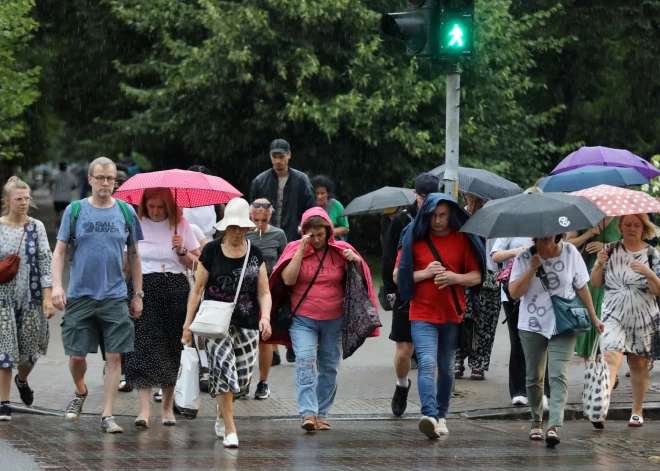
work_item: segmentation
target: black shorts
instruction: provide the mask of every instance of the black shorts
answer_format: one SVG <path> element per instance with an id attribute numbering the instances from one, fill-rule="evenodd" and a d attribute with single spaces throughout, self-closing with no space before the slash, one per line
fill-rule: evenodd
<path id="1" fill-rule="evenodd" d="M 409 308 L 410 304 L 409 301 L 405 302 L 401 301 L 397 295 L 392 313 L 392 325 L 391 332 L 389 336 L 389 339 L 396 342 L 406 342 L 413 343 L 411 332 L 411 324 L 409 318 Z"/>
<path id="2" fill-rule="evenodd" d="M 61 202 L 55 201 L 54 204 L 54 210 L 57 212 L 63 212 L 70 203 L 66 202 Z"/>

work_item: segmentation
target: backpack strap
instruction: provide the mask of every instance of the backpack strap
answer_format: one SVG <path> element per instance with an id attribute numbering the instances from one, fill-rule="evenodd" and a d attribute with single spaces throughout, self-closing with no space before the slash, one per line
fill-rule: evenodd
<path id="1" fill-rule="evenodd" d="M 69 261 L 72 263 L 75 252 L 77 248 L 78 242 L 76 238 L 76 228 L 77 222 L 80 212 L 81 205 L 81 201 L 77 200 L 70 203 L 70 224 L 69 251 Z"/>
<path id="2" fill-rule="evenodd" d="M 118 199 L 114 199 L 118 204 L 121 211 L 124 217 L 126 225 L 126 232 L 128 233 L 127 244 L 127 249 L 130 254 L 130 249 L 135 247 L 135 242 L 133 237 L 132 224 L 132 218 L 129 211 L 128 206 L 125 201 Z M 137 260 L 137 254 L 135 250 L 133 250 L 133 258 Z"/>

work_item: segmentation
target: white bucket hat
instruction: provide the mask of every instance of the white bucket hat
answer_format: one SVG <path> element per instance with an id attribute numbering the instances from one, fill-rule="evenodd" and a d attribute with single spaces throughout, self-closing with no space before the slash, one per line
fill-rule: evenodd
<path id="1" fill-rule="evenodd" d="M 249 205 L 247 201 L 241 198 L 234 198 L 225 206 L 224 218 L 215 225 L 215 229 L 221 232 L 225 232 L 228 226 L 238 226 L 238 227 L 254 229 L 256 226 L 251 220 L 249 216 Z"/>

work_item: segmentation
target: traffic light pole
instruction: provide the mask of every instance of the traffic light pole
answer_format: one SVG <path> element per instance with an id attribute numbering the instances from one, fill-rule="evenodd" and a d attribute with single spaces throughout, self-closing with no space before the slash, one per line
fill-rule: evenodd
<path id="1" fill-rule="evenodd" d="M 446 140 L 445 163 L 445 170 L 443 180 L 444 188 L 444 192 L 451 197 L 456 200 L 458 199 L 458 181 L 459 159 L 459 133 L 460 111 L 460 75 L 458 62 L 449 65 L 447 70 L 446 79 Z"/>

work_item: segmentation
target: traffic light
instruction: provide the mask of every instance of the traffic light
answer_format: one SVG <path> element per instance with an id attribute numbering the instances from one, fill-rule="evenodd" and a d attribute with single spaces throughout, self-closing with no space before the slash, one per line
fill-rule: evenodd
<path id="1" fill-rule="evenodd" d="M 424 58 L 439 59 L 457 59 L 461 57 L 471 56 L 473 52 L 473 32 L 474 0 L 408 0 L 407 12 L 389 13 L 382 16 L 381 25 L 383 33 L 406 42 L 407 55 Z"/>
<path id="2" fill-rule="evenodd" d="M 440 6 L 439 22 L 437 28 L 437 39 L 435 43 L 437 46 L 435 57 L 441 59 L 456 58 L 470 56 L 473 54 L 474 24 L 474 0 L 443 0 L 439 2 Z"/>
<path id="3" fill-rule="evenodd" d="M 432 15 L 434 11 L 436 0 L 408 0 L 408 7 L 406 12 L 390 13 L 383 15 L 381 19 L 381 27 L 384 34 L 405 41 L 407 54 L 411 56 L 426 57 L 432 57 L 431 38 Z"/>

